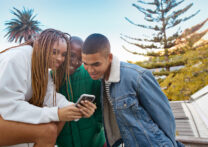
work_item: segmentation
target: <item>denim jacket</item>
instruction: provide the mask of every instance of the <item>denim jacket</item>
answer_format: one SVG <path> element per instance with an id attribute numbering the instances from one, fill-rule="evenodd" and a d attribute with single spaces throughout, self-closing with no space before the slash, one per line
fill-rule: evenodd
<path id="1" fill-rule="evenodd" d="M 174 117 L 167 98 L 161 90 L 160 86 L 155 79 L 150 71 L 133 64 L 121 62 L 113 55 L 113 60 L 111 64 L 111 69 L 109 78 L 107 82 L 111 82 L 110 89 L 110 96 L 111 110 L 112 108 L 116 119 L 116 122 L 119 128 L 121 137 L 126 147 L 171 147 L 184 146 L 175 140 L 175 122 Z M 106 131 L 106 136 L 107 142 L 110 137 Z M 120 140 L 115 140 L 114 145 L 107 145 L 113 146 Z M 104 108 L 103 113 L 105 113 L 105 109 L 110 109 L 108 108 Z M 110 126 L 106 126 L 106 123 L 104 127 L 112 127 Z M 102 87 L 102 93 L 104 88 Z"/>

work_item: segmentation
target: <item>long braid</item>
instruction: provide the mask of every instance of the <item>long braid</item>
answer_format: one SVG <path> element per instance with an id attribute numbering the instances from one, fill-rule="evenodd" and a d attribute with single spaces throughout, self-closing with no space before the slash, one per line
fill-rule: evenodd
<path id="1" fill-rule="evenodd" d="M 22 44 L 8 48 L 0 52 L 1 53 L 2 53 L 10 49 L 25 45 L 29 45 L 33 46 L 33 50 L 31 62 L 31 69 L 32 87 L 33 93 L 32 97 L 29 102 L 37 106 L 42 107 L 43 105 L 44 98 L 47 90 L 48 80 L 49 59 L 52 53 L 52 50 L 54 43 L 60 39 L 64 39 L 66 41 L 67 45 L 67 54 L 65 58 L 65 60 L 62 64 L 57 70 L 58 71 L 54 71 L 53 77 L 56 88 L 55 86 L 54 90 L 54 94 L 53 98 L 56 102 L 55 92 L 60 90 L 59 89 L 64 79 L 67 85 L 67 79 L 69 79 L 70 55 L 70 49 L 71 51 L 70 44 L 70 35 L 54 29 L 46 29 L 38 36 L 37 36 L 35 40 L 30 40 Z M 68 87 L 67 89 L 67 94 L 68 92 Z"/>
<path id="2" fill-rule="evenodd" d="M 53 77 L 55 85 L 56 85 L 57 92 L 59 88 L 62 81 L 63 79 L 64 81 L 64 76 L 69 77 L 69 71 L 68 66 L 69 68 L 70 49 L 70 45 L 68 36 L 64 33 L 63 32 L 52 29 L 48 29 L 44 31 L 43 31 L 35 42 L 33 47 L 32 62 L 32 83 L 33 95 L 31 99 L 30 98 L 30 103 L 34 104 L 34 105 L 42 107 L 47 88 L 48 81 L 48 77 L 49 59 L 52 52 L 52 48 L 55 42 L 60 40 L 58 39 L 63 39 L 66 41 L 67 45 L 67 54 L 65 60 L 62 65 L 58 68 Z"/>

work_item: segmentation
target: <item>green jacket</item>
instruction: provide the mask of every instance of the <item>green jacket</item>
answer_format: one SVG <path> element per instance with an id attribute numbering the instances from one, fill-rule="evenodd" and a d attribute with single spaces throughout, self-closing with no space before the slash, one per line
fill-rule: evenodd
<path id="1" fill-rule="evenodd" d="M 74 74 L 70 76 L 71 85 L 72 89 L 73 97 L 73 102 L 77 101 L 81 94 L 92 94 L 96 96 L 95 102 L 97 106 L 97 108 L 94 114 L 89 118 L 81 118 L 79 121 L 75 122 L 76 121 L 66 122 L 66 123 L 63 129 L 57 139 L 57 145 L 60 147 L 102 147 L 105 142 L 104 131 L 102 124 L 102 116 L 100 100 L 100 90 L 101 82 L 99 81 L 92 80 L 87 72 L 82 65 L 82 66 L 77 69 Z M 65 84 L 61 87 L 59 92 L 66 96 L 67 99 L 69 99 L 66 90 L 66 84 Z M 70 101 L 72 101 L 72 98 L 70 90 L 70 83 L 68 79 L 68 89 L 70 97 Z"/>

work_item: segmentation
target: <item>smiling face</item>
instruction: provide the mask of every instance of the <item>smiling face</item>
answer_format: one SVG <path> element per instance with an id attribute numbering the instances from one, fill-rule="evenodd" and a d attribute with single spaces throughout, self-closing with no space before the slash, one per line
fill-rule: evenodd
<path id="1" fill-rule="evenodd" d="M 67 44 L 65 40 L 63 39 L 59 39 L 59 41 L 56 41 L 53 46 L 52 51 L 52 53 L 50 57 L 50 62 L 49 67 L 53 70 L 57 70 L 60 66 L 65 60 L 65 58 L 67 54 Z"/>
<path id="2" fill-rule="evenodd" d="M 101 52 L 97 52 L 99 53 L 90 54 L 86 54 L 82 53 L 82 62 L 84 63 L 84 67 L 88 72 L 90 76 L 93 80 L 97 80 L 103 77 L 106 79 L 108 79 L 110 71 L 110 67 L 112 60 L 112 54 L 107 55 L 107 56 Z"/>
<path id="3" fill-rule="evenodd" d="M 82 62 L 81 61 L 81 51 L 82 45 L 75 42 L 72 42 L 71 45 L 71 55 L 70 62 L 71 60 L 70 69 L 70 74 L 73 74 L 77 68 L 81 66 Z"/>

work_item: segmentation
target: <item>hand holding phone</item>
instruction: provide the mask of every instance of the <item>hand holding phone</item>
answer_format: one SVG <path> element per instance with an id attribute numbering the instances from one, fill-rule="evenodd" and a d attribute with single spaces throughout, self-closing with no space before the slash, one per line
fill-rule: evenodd
<path id="1" fill-rule="evenodd" d="M 81 102 L 81 101 L 85 101 L 86 100 L 90 102 L 93 102 L 95 100 L 95 96 L 94 95 L 86 94 L 82 94 L 75 104 L 76 107 L 78 104 L 82 105 Z"/>
<path id="2" fill-rule="evenodd" d="M 95 97 L 94 95 L 84 94 L 82 94 L 76 103 L 75 106 L 78 107 L 83 115 L 84 118 L 88 118 L 92 116 L 96 109 L 97 108 L 95 104 L 91 103 L 94 101 Z"/>

